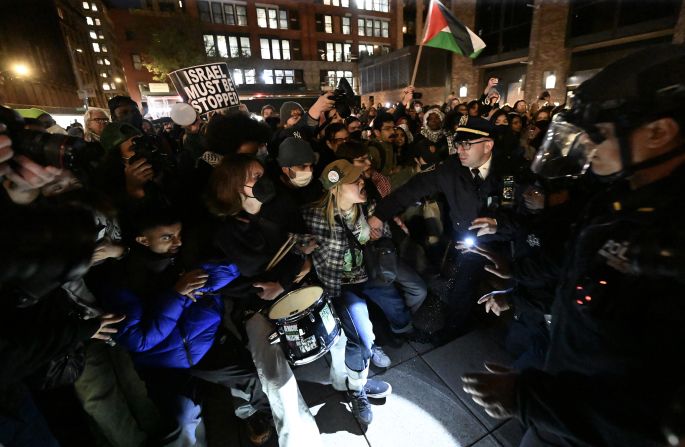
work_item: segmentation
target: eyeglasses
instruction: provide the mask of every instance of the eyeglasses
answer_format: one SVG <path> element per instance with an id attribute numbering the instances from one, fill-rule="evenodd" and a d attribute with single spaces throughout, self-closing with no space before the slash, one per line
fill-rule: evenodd
<path id="1" fill-rule="evenodd" d="M 465 151 L 469 151 L 473 145 L 487 141 L 489 140 L 484 139 L 483 140 L 473 141 L 456 141 L 455 144 L 457 146 L 461 146 Z"/>
<path id="2" fill-rule="evenodd" d="M 109 119 L 105 118 L 92 118 L 94 119 L 90 119 L 90 121 L 94 121 L 101 124 L 108 123 L 109 123 Z"/>

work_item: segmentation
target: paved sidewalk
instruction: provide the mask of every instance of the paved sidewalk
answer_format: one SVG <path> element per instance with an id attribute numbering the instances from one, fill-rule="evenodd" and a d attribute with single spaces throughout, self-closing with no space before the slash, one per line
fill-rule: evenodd
<path id="1" fill-rule="evenodd" d="M 501 322 L 487 318 L 482 327 L 438 348 L 429 344 L 405 343 L 396 347 L 385 346 L 384 349 L 394 362 L 389 369 L 372 368 L 371 375 L 387 381 L 393 386 L 393 394 L 385 399 L 373 401 L 374 419 L 365 434 L 350 412 L 350 406 L 345 394 L 334 390 L 329 384 L 329 356 L 294 370 L 302 393 L 316 418 L 326 447 L 480 447 L 517 446 L 523 432 L 516 420 L 503 421 L 492 419 L 463 392 L 460 377 L 464 372 L 483 370 L 483 361 L 488 360 L 507 365 L 512 360 L 503 347 L 504 334 Z M 231 409 L 229 403 L 219 411 L 230 416 L 220 423 L 216 422 L 217 405 L 207 419 L 211 447 L 249 446 L 245 439 L 243 426 L 230 418 Z M 235 431 L 240 431 L 242 440 L 236 440 Z M 275 441 L 268 446 L 277 446 Z"/>

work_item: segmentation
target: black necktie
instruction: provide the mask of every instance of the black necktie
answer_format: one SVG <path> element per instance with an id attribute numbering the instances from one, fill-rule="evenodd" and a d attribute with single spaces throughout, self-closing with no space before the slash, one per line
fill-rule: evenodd
<path id="1" fill-rule="evenodd" d="M 484 180 L 481 176 L 478 168 L 472 168 L 471 171 L 473 175 L 473 183 L 477 190 L 480 187 Z"/>

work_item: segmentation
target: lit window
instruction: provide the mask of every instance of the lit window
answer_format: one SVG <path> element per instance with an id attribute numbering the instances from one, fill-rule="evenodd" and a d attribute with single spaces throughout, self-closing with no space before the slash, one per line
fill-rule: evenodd
<path id="1" fill-rule="evenodd" d="M 101 46 L 102 52 L 106 52 L 108 51 L 106 46 L 104 45 Z"/>
<path id="2" fill-rule="evenodd" d="M 241 85 L 244 83 L 243 78 L 243 73 L 241 69 L 234 69 L 233 71 L 232 78 L 235 84 L 237 85 Z"/>
<path id="3" fill-rule="evenodd" d="M 263 80 L 265 84 L 272 84 L 274 83 L 273 76 L 273 70 L 263 70 L 262 77 Z"/>
<path id="4" fill-rule="evenodd" d="M 99 53 L 100 51 L 100 47 L 98 43 L 92 43 L 93 49 L 94 52 Z"/>
<path id="5" fill-rule="evenodd" d="M 260 41 L 261 58 L 264 59 L 271 59 L 269 40 L 267 39 L 261 38 Z"/>
<path id="6" fill-rule="evenodd" d="M 109 59 L 105 58 L 104 60 L 104 64 L 107 65 L 111 65 Z"/>
<path id="7" fill-rule="evenodd" d="M 98 33 L 98 39 L 103 40 L 104 40 L 104 35 L 102 33 Z"/>
<path id="8" fill-rule="evenodd" d="M 215 57 L 216 55 L 216 50 L 214 42 L 214 36 L 212 35 L 205 35 L 203 36 L 206 55 L 210 57 Z"/>
<path id="9" fill-rule="evenodd" d="M 258 8 L 256 9 L 257 13 L 257 18 L 258 26 L 262 28 L 266 28 L 267 24 L 266 9 L 262 8 Z"/>
<path id="10" fill-rule="evenodd" d="M 100 72 L 100 76 L 103 78 L 107 78 L 108 76 L 109 75 L 105 72 L 102 72 L 101 74 Z"/>
<path id="11" fill-rule="evenodd" d="M 287 11 L 283 10 L 279 10 L 279 25 L 281 29 L 288 29 L 288 22 Z"/>
<path id="12" fill-rule="evenodd" d="M 350 17 L 342 17 L 342 34 L 347 35 L 351 34 L 351 21 Z"/>
<path id="13" fill-rule="evenodd" d="M 277 39 L 273 39 L 271 40 L 272 52 L 272 58 L 280 60 L 281 59 L 280 44 L 279 40 Z"/>
<path id="14" fill-rule="evenodd" d="M 103 83 L 102 86 L 103 90 L 108 91 L 110 90 L 110 87 L 108 83 Z"/>
<path id="15" fill-rule="evenodd" d="M 228 58 L 228 52 L 226 40 L 226 36 L 217 36 L 217 43 L 219 55 L 221 57 Z"/>
<path id="16" fill-rule="evenodd" d="M 240 39 L 241 53 L 242 57 L 251 57 L 251 52 L 250 41 L 248 37 L 241 37 Z"/>
<path id="17" fill-rule="evenodd" d="M 91 10 L 94 11 L 98 11 L 97 7 L 93 2 L 91 5 Z"/>
<path id="18" fill-rule="evenodd" d="M 270 9 L 268 10 L 269 28 L 277 29 L 278 28 L 277 11 L 276 9 Z"/>
<path id="19" fill-rule="evenodd" d="M 245 71 L 244 69 L 245 83 L 248 84 L 255 84 L 256 82 L 256 70 L 254 69 L 246 69 Z"/>
<path id="20" fill-rule="evenodd" d="M 324 29 L 326 33 L 333 33 L 332 16 L 328 15 L 327 15 L 325 16 L 324 17 Z"/>
<path id="21" fill-rule="evenodd" d="M 90 31 L 90 33 L 89 34 L 91 39 L 96 40 L 97 40 L 97 35 L 94 31 Z"/>
<path id="22" fill-rule="evenodd" d="M 86 10 L 90 8 L 90 7 L 89 3 L 84 1 L 83 3 L 82 1 L 82 5 L 83 9 L 87 9 Z"/>
<path id="23" fill-rule="evenodd" d="M 110 83 L 111 88 L 112 90 L 116 90 L 116 86 L 115 83 Z"/>
<path id="24" fill-rule="evenodd" d="M 100 19 L 96 18 L 95 21 L 95 26 L 100 26 L 101 24 Z"/>
<path id="25" fill-rule="evenodd" d="M 382 21 L 381 23 L 381 27 L 382 33 L 381 31 L 381 36 L 386 38 L 389 37 L 389 22 L 385 21 Z"/>
<path id="26" fill-rule="evenodd" d="M 103 60 L 101 59 L 97 59 L 96 62 L 99 65 L 103 65 Z"/>
<path id="27" fill-rule="evenodd" d="M 86 17 L 86 21 L 88 25 L 93 25 L 93 19 L 90 17 Z"/>

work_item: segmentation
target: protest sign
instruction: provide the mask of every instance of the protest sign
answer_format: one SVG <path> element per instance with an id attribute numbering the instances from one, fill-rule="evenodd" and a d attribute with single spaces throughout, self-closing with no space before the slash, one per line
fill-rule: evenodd
<path id="1" fill-rule="evenodd" d="M 240 103 L 236 87 L 231 77 L 226 63 L 212 63 L 180 69 L 170 73 L 169 76 L 183 101 L 189 104 L 200 114 L 204 114 L 216 110 L 239 105 Z"/>

